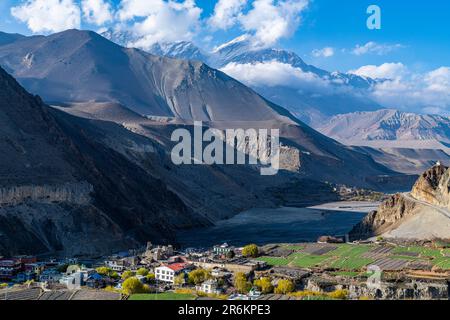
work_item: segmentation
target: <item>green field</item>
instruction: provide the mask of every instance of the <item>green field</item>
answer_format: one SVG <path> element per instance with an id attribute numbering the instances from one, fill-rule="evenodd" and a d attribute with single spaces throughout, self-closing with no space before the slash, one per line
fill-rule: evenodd
<path id="1" fill-rule="evenodd" d="M 360 275 L 361 274 L 360 272 L 348 271 L 339 271 L 335 272 L 330 273 L 335 276 L 352 277 L 356 277 Z"/>
<path id="2" fill-rule="evenodd" d="M 360 270 L 370 264 L 374 262 L 373 260 L 365 258 L 353 257 L 341 257 L 336 260 L 333 261 L 329 266 L 329 267 L 342 270 Z"/>
<path id="3" fill-rule="evenodd" d="M 387 252 L 378 256 L 370 251 L 379 247 L 377 245 L 355 244 L 336 244 L 336 249 L 322 255 L 316 255 L 305 252 L 307 244 L 301 245 L 283 246 L 284 250 L 288 248 L 296 252 L 287 257 L 279 257 L 265 256 L 258 259 L 266 262 L 272 266 L 287 266 L 303 268 L 311 268 L 315 267 L 332 268 L 342 272 L 346 272 L 350 273 L 363 270 L 366 267 L 382 257 L 396 260 L 415 261 L 430 261 L 433 265 L 445 270 L 450 270 L 450 257 L 448 256 L 450 252 L 449 248 L 444 249 L 428 247 L 414 246 L 401 246 L 393 248 L 391 252 Z M 418 254 L 416 256 L 408 255 L 412 253 Z"/>
<path id="4" fill-rule="evenodd" d="M 190 294 L 184 294 L 169 292 L 164 292 L 166 293 L 154 294 L 134 294 L 130 296 L 129 300 L 139 301 L 148 300 L 173 300 L 171 301 L 178 300 L 194 300 L 195 298 L 196 297 Z"/>
<path id="5" fill-rule="evenodd" d="M 261 257 L 257 259 L 265 262 L 269 265 L 274 266 L 284 266 L 288 265 L 291 261 L 291 259 L 279 257 Z"/>
<path id="6" fill-rule="evenodd" d="M 329 256 L 325 255 L 320 256 L 310 255 L 305 255 L 303 256 L 299 256 L 293 259 L 292 264 L 295 266 L 304 268 L 308 268 L 320 265 L 326 260 L 330 258 Z"/>

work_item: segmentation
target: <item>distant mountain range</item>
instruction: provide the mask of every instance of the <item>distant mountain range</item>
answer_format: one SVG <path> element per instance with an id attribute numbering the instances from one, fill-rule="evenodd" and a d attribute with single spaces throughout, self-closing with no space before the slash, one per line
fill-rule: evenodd
<path id="1" fill-rule="evenodd" d="M 437 115 L 421 115 L 403 112 L 396 110 L 384 109 L 373 112 L 359 112 L 337 115 L 332 117 L 326 122 L 315 127 L 322 133 L 335 139 L 352 143 L 352 141 L 397 140 L 436 140 L 445 143 L 450 143 L 450 118 Z"/>
<path id="2" fill-rule="evenodd" d="M 271 66 L 259 72 L 272 73 L 281 64 L 287 75 L 286 83 L 271 85 L 248 83 L 253 89 L 267 99 L 285 107 L 294 115 L 322 133 L 347 145 L 369 146 L 376 149 L 364 149 L 384 164 L 409 173 L 421 173 L 435 160 L 448 161 L 447 154 L 438 151 L 443 150 L 450 155 L 449 140 L 449 119 L 441 116 L 415 114 L 385 109 L 369 98 L 369 90 L 384 79 L 373 79 L 352 74 L 326 71 L 306 63 L 294 52 L 272 48 L 258 49 L 253 47 L 249 37 L 244 35 L 217 47 L 211 52 L 207 53 L 189 42 L 156 44 L 148 50 L 153 54 L 183 59 L 199 60 L 223 70 L 245 83 L 247 73 L 252 73 L 266 63 Z M 117 33 L 113 40 L 124 44 L 132 42 L 130 36 Z M 292 86 L 297 73 L 309 79 L 305 82 Z M 418 156 L 414 149 L 420 153 L 419 160 L 407 156 Z M 394 163 L 407 163 L 406 167 Z"/>

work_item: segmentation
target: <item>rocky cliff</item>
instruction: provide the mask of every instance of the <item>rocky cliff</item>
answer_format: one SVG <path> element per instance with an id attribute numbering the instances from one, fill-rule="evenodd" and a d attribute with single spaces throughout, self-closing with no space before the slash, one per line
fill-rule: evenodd
<path id="1" fill-rule="evenodd" d="M 449 208 L 450 210 L 450 171 L 448 167 L 441 165 L 437 165 L 422 174 L 413 187 L 411 194 L 414 198 L 437 206 Z"/>
<path id="2" fill-rule="evenodd" d="M 449 187 L 450 168 L 437 164 L 422 174 L 417 181 L 412 189 L 411 193 L 399 194 L 394 195 L 381 204 L 377 210 L 370 213 L 357 225 L 353 229 L 350 234 L 351 239 L 363 239 L 378 236 L 382 236 L 387 238 L 418 239 L 426 240 L 440 238 L 446 239 L 450 238 L 450 209 L 449 204 L 450 200 Z"/>

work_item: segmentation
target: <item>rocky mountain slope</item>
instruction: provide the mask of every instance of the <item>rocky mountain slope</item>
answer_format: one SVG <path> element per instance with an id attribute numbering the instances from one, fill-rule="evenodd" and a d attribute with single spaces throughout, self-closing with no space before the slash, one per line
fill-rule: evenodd
<path id="1" fill-rule="evenodd" d="M 324 134 L 340 141 L 348 143 L 363 141 L 384 140 L 435 140 L 450 144 L 450 118 L 437 115 L 422 115 L 411 113 L 402 112 L 397 110 L 385 109 L 372 112 L 361 112 L 341 114 L 331 117 L 328 121 L 314 127 Z"/>
<path id="2" fill-rule="evenodd" d="M 372 112 L 360 112 L 339 114 L 315 126 L 318 131 L 347 145 L 359 146 L 368 153 L 378 162 L 396 171 L 413 174 L 420 174 L 437 161 L 447 164 L 450 160 L 450 118 L 437 115 L 423 115 L 398 111 L 399 110 L 386 109 Z"/>
<path id="3" fill-rule="evenodd" d="M 2 152 L 0 159 L 0 256 L 15 253 L 37 253 L 63 251 L 70 255 L 107 253 L 118 249 L 130 247 L 151 239 L 162 241 L 173 238 L 173 230 L 177 227 L 208 224 L 209 220 L 192 212 L 161 180 L 157 179 L 118 152 L 87 133 L 94 131 L 99 132 L 92 123 L 46 107 L 40 99 L 28 93 L 0 67 L 0 145 Z"/>
<path id="4" fill-rule="evenodd" d="M 415 240 L 450 239 L 450 169 L 440 164 L 437 164 L 422 174 L 413 187 L 411 193 L 393 195 L 379 207 L 377 211 L 372 212 L 367 215 L 361 223 L 354 227 L 350 234 L 351 238 L 356 239 L 363 239 L 378 236 L 382 236 L 386 238 L 391 238 Z"/>
<path id="5" fill-rule="evenodd" d="M 80 110 L 80 105 L 89 108 L 88 104 L 120 105 L 139 115 L 167 117 L 178 123 L 192 124 L 192 120 L 203 120 L 207 126 L 219 128 L 279 128 L 289 157 L 294 156 L 290 170 L 300 173 L 304 178 L 368 187 L 379 188 L 376 177 L 397 174 L 377 163 L 366 153 L 344 146 L 318 133 L 294 117 L 286 110 L 266 100 L 247 87 L 225 74 L 202 63 L 155 56 L 139 50 L 122 48 L 93 32 L 70 30 L 49 36 L 26 37 L 0 47 L 0 62 L 29 90 L 42 96 L 46 101 L 60 106 L 78 104 L 77 113 L 89 113 L 93 110 Z M 141 126 L 138 122 L 127 127 Z"/>

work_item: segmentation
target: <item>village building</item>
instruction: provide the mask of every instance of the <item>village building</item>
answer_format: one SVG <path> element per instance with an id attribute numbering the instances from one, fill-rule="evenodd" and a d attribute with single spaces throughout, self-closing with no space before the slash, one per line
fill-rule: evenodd
<path id="1" fill-rule="evenodd" d="M 108 260 L 104 262 L 106 266 L 107 267 L 114 271 L 119 272 L 123 272 L 126 268 L 126 264 L 124 260 Z"/>
<path id="2" fill-rule="evenodd" d="M 199 268 L 208 269 L 208 270 L 216 268 L 222 269 L 230 271 L 234 273 L 240 272 L 248 274 L 256 270 L 262 269 L 266 267 L 267 263 L 260 261 L 254 260 L 250 260 L 243 258 L 238 258 L 230 261 L 224 262 L 219 260 L 219 261 L 208 259 L 191 260 L 188 262 Z"/>
<path id="3" fill-rule="evenodd" d="M 218 281 L 214 279 L 210 279 L 204 282 L 200 285 L 196 287 L 197 291 L 199 291 L 208 294 L 218 294 L 222 293 L 222 291 L 219 287 L 218 285 Z"/>
<path id="4" fill-rule="evenodd" d="M 190 266 L 185 263 L 175 263 L 173 264 L 165 265 L 155 268 L 155 278 L 156 280 L 169 283 L 174 284 L 176 276 L 183 272 L 188 272 L 186 271 L 190 270 Z"/>
<path id="5" fill-rule="evenodd" d="M 0 259 L 0 279 L 3 280 L 10 280 L 14 278 L 22 269 L 22 265 L 19 259 L 11 258 L 13 259 Z"/>
<path id="6" fill-rule="evenodd" d="M 225 243 L 221 245 L 217 245 L 213 247 L 213 251 L 215 255 L 222 256 L 227 256 L 230 252 L 234 252 L 235 251 L 235 247 L 231 246 L 227 243 Z"/>

